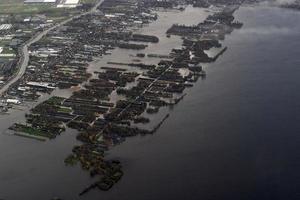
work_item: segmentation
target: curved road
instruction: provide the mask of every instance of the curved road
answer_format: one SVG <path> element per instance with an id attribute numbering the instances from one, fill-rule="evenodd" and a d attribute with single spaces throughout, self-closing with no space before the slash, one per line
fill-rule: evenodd
<path id="1" fill-rule="evenodd" d="M 21 57 L 19 63 L 18 62 L 19 67 L 18 72 L 5 83 L 0 89 L 0 95 L 2 95 L 9 87 L 20 79 L 25 73 L 29 62 L 29 58 L 28 47 L 34 43 L 39 41 L 42 37 L 46 35 L 51 31 L 71 21 L 76 18 L 89 14 L 93 13 L 97 11 L 97 7 L 105 0 L 100 0 L 91 10 L 72 17 L 63 21 L 56 25 L 49 28 L 38 34 L 34 36 L 22 46 Z"/>

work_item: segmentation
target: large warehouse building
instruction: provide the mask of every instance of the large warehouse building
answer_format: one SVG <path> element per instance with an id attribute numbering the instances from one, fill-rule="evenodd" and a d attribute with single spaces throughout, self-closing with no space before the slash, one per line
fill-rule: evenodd
<path id="1" fill-rule="evenodd" d="M 56 7 L 77 7 L 79 3 L 79 0 L 60 0 L 58 6 Z"/>
<path id="2" fill-rule="evenodd" d="M 24 3 L 27 4 L 57 4 L 57 7 L 66 7 L 73 8 L 78 6 L 80 0 L 24 0 Z"/>
<path id="3" fill-rule="evenodd" d="M 38 3 L 53 3 L 53 4 L 57 2 L 59 0 L 24 0 L 25 5 L 26 4 L 28 4 L 33 3 L 31 4 Z"/>

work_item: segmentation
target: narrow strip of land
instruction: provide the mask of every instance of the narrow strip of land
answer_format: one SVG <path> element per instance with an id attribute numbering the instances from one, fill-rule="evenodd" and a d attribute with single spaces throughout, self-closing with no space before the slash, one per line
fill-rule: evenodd
<path id="1" fill-rule="evenodd" d="M 29 56 L 28 47 L 34 43 L 39 41 L 41 39 L 51 31 L 60 27 L 75 19 L 88 14 L 91 14 L 97 11 L 97 7 L 105 0 L 99 0 L 99 2 L 95 4 L 93 8 L 92 8 L 88 11 L 71 17 L 39 33 L 34 36 L 21 47 L 20 53 L 21 55 L 20 60 L 17 67 L 18 71 L 0 88 L 0 97 L 4 92 L 8 90 L 10 86 L 17 82 L 25 73 L 29 62 Z"/>

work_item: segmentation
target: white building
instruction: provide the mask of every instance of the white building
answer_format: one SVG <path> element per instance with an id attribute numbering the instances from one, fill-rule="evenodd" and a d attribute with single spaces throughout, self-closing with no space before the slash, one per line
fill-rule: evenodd
<path id="1" fill-rule="evenodd" d="M 51 89 L 55 89 L 54 85 L 53 87 L 54 84 L 43 82 L 34 82 L 33 81 L 25 83 L 29 86 L 33 87 L 37 87 Z"/>
<path id="2" fill-rule="evenodd" d="M 12 24 L 1 24 L 0 26 L 0 30 L 8 30 L 12 28 Z"/>
<path id="3" fill-rule="evenodd" d="M 78 6 L 79 2 L 79 0 L 63 0 L 60 2 L 61 3 L 56 6 L 59 8 L 65 7 L 68 8 L 73 8 Z"/>
<path id="4" fill-rule="evenodd" d="M 8 99 L 7 98 L 6 103 L 15 104 L 21 104 L 20 100 L 16 99 Z"/>
<path id="5" fill-rule="evenodd" d="M 27 4 L 34 3 L 32 4 L 37 3 L 55 3 L 58 1 L 56 0 L 24 0 L 24 3 Z"/>

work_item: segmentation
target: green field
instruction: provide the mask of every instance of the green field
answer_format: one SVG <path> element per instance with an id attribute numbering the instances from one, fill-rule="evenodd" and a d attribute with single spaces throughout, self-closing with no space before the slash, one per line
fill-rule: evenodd
<path id="1" fill-rule="evenodd" d="M 23 3 L 24 0 L 1 0 L 0 4 L 10 4 Z"/>
<path id="2" fill-rule="evenodd" d="M 53 6 L 49 5 L 41 5 L 37 4 L 33 5 L 24 5 L 23 0 L 1 0 L 0 3 L 0 13 L 3 14 L 16 14 L 37 13 L 42 12 L 49 9 L 53 9 Z"/>
<path id="3" fill-rule="evenodd" d="M 68 12 L 72 12 L 72 9 L 56 8 L 56 6 L 55 5 L 45 4 L 23 4 L 24 0 L 0 0 L 0 14 L 31 14 L 42 13 L 54 16 L 58 16 L 59 14 Z M 83 0 L 83 2 L 94 2 L 97 0 Z"/>
<path id="4" fill-rule="evenodd" d="M 82 0 L 79 2 L 84 3 L 95 3 L 99 1 L 97 0 Z"/>

